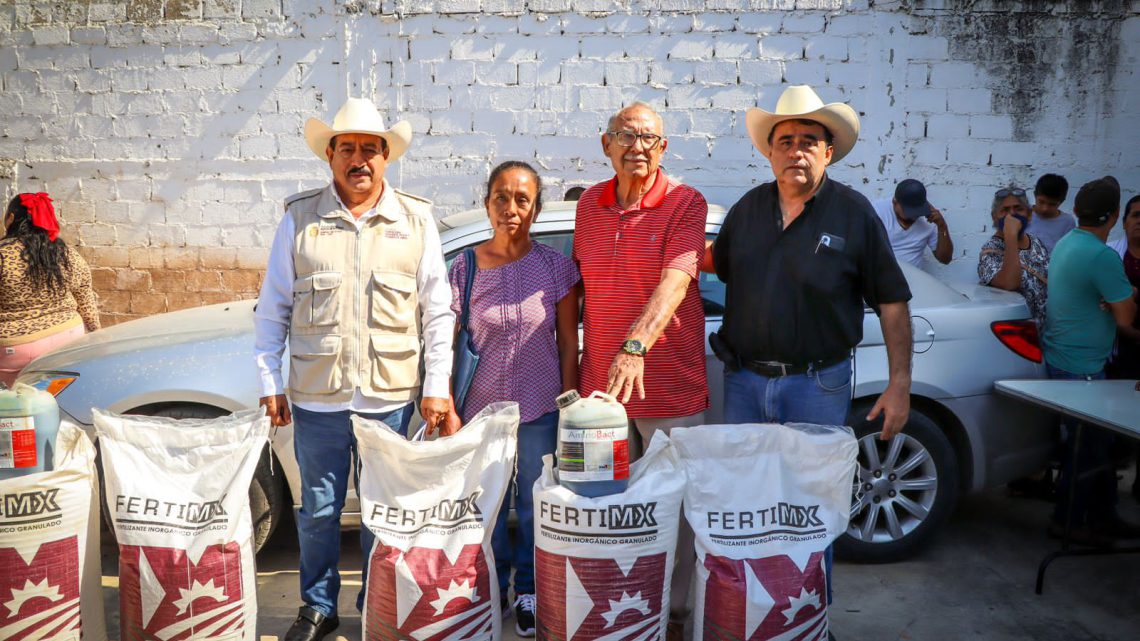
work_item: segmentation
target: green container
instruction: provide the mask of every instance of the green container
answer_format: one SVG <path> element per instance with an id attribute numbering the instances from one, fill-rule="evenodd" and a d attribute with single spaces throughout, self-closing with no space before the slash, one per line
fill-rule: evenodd
<path id="1" fill-rule="evenodd" d="M 53 469 L 54 446 L 60 422 L 58 405 L 51 394 L 27 385 L 17 384 L 14 390 L 0 390 L 0 480 L 17 477 Z"/>

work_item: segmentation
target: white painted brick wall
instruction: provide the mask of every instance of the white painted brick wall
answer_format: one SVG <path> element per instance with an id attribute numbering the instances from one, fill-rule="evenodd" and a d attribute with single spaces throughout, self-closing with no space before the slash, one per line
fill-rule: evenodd
<path id="1" fill-rule="evenodd" d="M 591 184 L 611 174 L 596 140 L 610 112 L 634 100 L 646 100 L 662 111 L 671 140 L 665 163 L 669 170 L 705 191 L 711 201 L 727 205 L 771 173 L 745 137 L 743 111 L 757 105 L 770 109 L 787 83 L 813 83 L 826 101 L 847 101 L 864 114 L 861 142 L 831 173 L 876 199 L 908 175 L 926 181 L 936 205 L 945 212 L 960 252 L 946 275 L 971 279 L 977 250 L 987 235 L 989 197 L 995 187 L 1012 181 L 1028 186 L 1046 170 L 1067 174 L 1073 185 L 1110 171 L 1119 177 L 1128 195 L 1140 190 L 1138 139 L 1140 2 L 1120 7 L 1117 63 L 1111 77 L 1101 69 L 1071 76 L 1081 50 L 1056 51 L 1059 72 L 1029 79 L 1025 85 L 1045 98 L 1035 111 L 1009 107 L 1016 62 L 985 58 L 995 43 L 974 39 L 953 14 L 909 8 L 917 3 L 820 0 L 203 0 L 183 2 L 21 2 L 0 11 L 0 165 L 7 196 L 19 190 L 46 189 L 56 197 L 70 234 L 93 256 L 116 256 L 119 246 L 180 251 L 200 246 L 199 268 L 217 246 L 239 253 L 248 269 L 263 259 L 285 196 L 327 180 L 326 169 L 305 146 L 300 129 L 310 116 L 328 120 L 347 95 L 365 94 L 377 100 L 388 119 L 409 119 L 416 136 L 408 155 L 388 170 L 393 183 L 434 199 L 441 215 L 478 205 L 486 172 L 499 160 L 522 159 L 538 163 L 554 199 L 568 186 Z M 1080 3 L 1070 0 L 1039 20 L 1071 21 Z"/>

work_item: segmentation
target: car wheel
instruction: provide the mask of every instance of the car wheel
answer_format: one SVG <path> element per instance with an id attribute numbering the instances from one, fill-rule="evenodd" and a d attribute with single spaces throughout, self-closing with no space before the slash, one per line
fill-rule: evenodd
<path id="1" fill-rule="evenodd" d="M 912 409 L 903 431 L 889 442 L 878 440 L 883 421 L 856 420 L 851 422 L 859 442 L 858 467 L 849 526 L 846 533 L 836 541 L 835 552 L 840 558 L 856 562 L 875 563 L 898 561 L 913 555 L 941 528 L 956 504 L 959 485 L 959 472 L 954 450 L 948 438 L 930 418 Z M 870 406 L 855 411 L 853 416 L 864 417 Z"/>
<path id="2" fill-rule="evenodd" d="M 268 444 L 263 451 L 249 489 L 249 498 L 255 550 L 260 551 L 268 541 L 284 516 L 284 506 L 287 501 L 283 473 Z M 179 419 L 196 418 L 202 419 L 215 418 L 228 414 L 223 410 L 212 406 L 180 404 L 163 404 L 138 408 L 128 413 Z M 112 538 L 114 533 L 106 496 L 103 496 L 103 517 Z M 97 456 L 97 468 L 101 479 L 103 474 L 101 456 Z"/>

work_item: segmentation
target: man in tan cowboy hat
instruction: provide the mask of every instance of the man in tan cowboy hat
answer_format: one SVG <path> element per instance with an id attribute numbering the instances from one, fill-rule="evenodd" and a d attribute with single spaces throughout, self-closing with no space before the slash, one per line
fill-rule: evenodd
<path id="1" fill-rule="evenodd" d="M 725 362 L 724 417 L 730 423 L 802 422 L 838 425 L 847 424 L 851 398 L 851 353 L 862 337 L 864 302 L 879 314 L 888 354 L 890 377 L 888 386 L 875 403 L 867 419 L 883 418 L 880 439 L 890 439 L 904 427 L 909 411 L 911 336 L 908 307 L 910 290 L 892 252 L 885 230 L 868 200 L 853 189 L 827 177 L 826 167 L 849 153 L 858 139 L 859 121 L 855 110 L 843 103 L 824 104 L 809 86 L 790 86 L 780 97 L 774 113 L 750 108 L 745 121 L 754 145 L 769 161 L 776 180 L 750 190 L 730 209 L 718 236 L 707 250 L 703 268 L 715 272 L 727 287 L 723 328 L 712 339 L 718 355 Z"/>
<path id="2" fill-rule="evenodd" d="M 285 641 L 313 641 L 323 637 L 338 626 L 340 515 L 357 450 L 349 416 L 353 414 L 380 420 L 404 435 L 413 411 L 412 402 L 422 390 L 421 414 L 430 426 L 437 426 L 450 409 L 449 384 L 454 317 L 450 309 L 451 294 L 438 236 L 429 201 L 394 190 L 384 178 L 385 168 L 407 150 L 412 132 L 404 120 L 387 129 L 371 100 L 349 98 L 329 126 L 313 118 L 305 124 L 305 138 L 312 152 L 330 164 L 332 183 L 289 197 L 273 243 L 255 315 L 256 356 L 263 396 L 260 401 L 276 427 L 294 422 L 294 446 L 302 485 L 301 508 L 297 516 L 300 551 L 300 587 L 304 604 Z M 373 537 L 364 526 L 359 533 L 365 557 L 364 574 Z M 282 380 L 282 354 L 287 343 L 290 354 L 288 387 Z M 363 585 L 356 606 L 363 608 Z"/>

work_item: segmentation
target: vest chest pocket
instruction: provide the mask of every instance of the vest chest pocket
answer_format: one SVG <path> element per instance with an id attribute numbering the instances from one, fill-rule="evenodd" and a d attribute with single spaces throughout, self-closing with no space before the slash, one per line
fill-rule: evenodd
<path id="1" fill-rule="evenodd" d="M 371 382 L 373 387 L 380 390 L 402 390 L 419 386 L 420 344 L 419 337 L 415 335 L 399 335 L 375 334 L 370 337 L 372 352 L 372 369 Z"/>
<path id="2" fill-rule="evenodd" d="M 371 301 L 370 324 L 374 327 L 401 332 L 405 332 L 416 324 L 416 314 L 418 299 L 417 286 L 415 277 L 404 273 L 385 271 L 374 271 L 371 280 Z"/>
<path id="3" fill-rule="evenodd" d="M 339 321 L 339 299 L 338 292 L 342 279 L 341 272 L 316 272 L 295 280 L 293 286 L 294 304 L 293 308 L 294 322 L 297 327 L 308 327 L 336 325 Z"/>
<path id="4" fill-rule="evenodd" d="M 342 382 L 342 375 L 339 360 L 341 337 L 337 335 L 290 335 L 290 387 L 295 391 L 306 394 L 332 394 L 340 390 Z"/>

